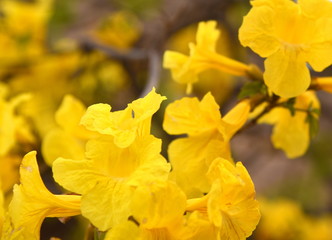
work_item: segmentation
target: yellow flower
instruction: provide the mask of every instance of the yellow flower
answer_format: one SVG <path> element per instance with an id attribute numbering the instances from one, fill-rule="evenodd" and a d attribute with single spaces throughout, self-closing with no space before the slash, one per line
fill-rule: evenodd
<path id="1" fill-rule="evenodd" d="M 317 239 L 323 240 L 327 240 L 332 239 L 332 228 L 331 230 L 332 223 L 332 219 L 331 215 L 327 216 L 324 216 L 319 218 L 315 218 L 313 217 L 308 219 L 308 223 L 307 224 L 303 226 L 304 238 L 302 239 L 306 240 Z"/>
<path id="2" fill-rule="evenodd" d="M 289 200 L 283 199 L 279 199 L 271 201 L 264 199 L 259 199 L 262 216 L 261 222 L 259 224 L 255 233 L 255 237 L 257 236 L 258 239 L 271 239 L 294 240 L 303 239 L 302 233 L 302 229 L 305 225 L 307 228 L 305 216 L 299 204 L 295 202 Z"/>
<path id="3" fill-rule="evenodd" d="M 211 224 L 206 226 L 213 234 L 213 239 L 243 240 L 250 236 L 258 223 L 260 218 L 258 203 L 255 199 L 255 190 L 251 178 L 242 163 L 238 162 L 235 166 L 227 160 L 221 158 L 217 158 L 212 163 L 207 174 L 208 177 L 212 185 L 210 192 L 205 196 L 197 199 L 189 199 L 187 202 L 187 211 L 197 211 L 201 213 L 201 218 L 206 219 Z"/>
<path id="4" fill-rule="evenodd" d="M 205 176 L 211 162 L 217 157 L 222 157 L 231 160 L 229 142 L 234 134 L 246 121 L 249 113 L 250 107 L 248 101 L 243 101 L 238 104 L 222 118 L 220 113 L 219 108 L 212 95 L 208 92 L 200 102 L 197 98 L 190 98 L 186 97 L 169 104 L 166 109 L 163 127 L 168 133 L 177 135 L 184 134 L 189 136 L 186 138 L 179 138 L 171 143 L 168 150 L 169 158 L 173 168 L 172 174 L 176 181 L 186 193 L 189 196 L 199 196 L 203 193 L 208 191 L 210 186 Z"/>
<path id="5" fill-rule="evenodd" d="M 309 145 L 310 141 L 310 126 L 307 120 L 307 110 L 310 111 L 309 108 L 319 110 L 320 108 L 320 104 L 314 92 L 308 91 L 297 97 L 294 106 L 295 109 L 299 109 L 301 111 L 296 111 L 293 117 L 289 109 L 282 107 L 277 107 L 272 110 L 261 118 L 258 122 L 261 123 L 265 123 L 274 125 L 272 136 L 272 141 L 275 148 L 281 149 L 285 152 L 288 158 L 295 158 L 303 155 L 306 151 Z M 318 120 L 318 114 L 313 112 L 313 116 Z"/>
<path id="6" fill-rule="evenodd" d="M 7 65 L 14 64 L 23 60 L 29 59 L 34 57 L 41 56 L 44 50 L 44 42 L 45 38 L 47 21 L 50 15 L 50 8 L 53 0 L 46 0 L 36 1 L 32 3 L 17 1 L 5 0 L 0 3 L 1 10 L 4 12 L 1 22 L 0 35 L 0 59 L 1 63 Z"/>
<path id="7" fill-rule="evenodd" d="M 210 21 L 206 22 L 200 22 L 198 28 L 196 36 L 196 44 L 192 43 L 189 44 L 190 52 L 189 56 L 176 52 L 170 51 L 166 51 L 164 57 L 164 62 L 163 64 L 165 68 L 171 69 L 173 79 L 180 83 L 187 84 L 187 93 L 191 93 L 192 84 L 198 81 L 198 74 L 208 69 L 216 69 L 237 76 L 246 76 L 247 72 L 250 68 L 246 65 L 216 53 L 216 44 L 219 37 L 220 33 L 216 28 L 216 21 Z"/>
<path id="8" fill-rule="evenodd" d="M 332 63 L 332 19 L 331 15 L 332 11 L 332 2 L 328 0 L 303 0 L 296 2 L 289 0 L 255 0 L 250 2 L 253 6 L 245 18 L 239 32 L 239 38 L 242 45 L 247 46 L 262 57 L 266 58 L 264 78 L 266 85 L 276 94 L 282 97 L 288 98 L 297 96 L 304 92 L 310 85 L 310 72 L 305 63 L 309 63 L 315 71 L 322 71 Z"/>
<path id="9" fill-rule="evenodd" d="M 131 213 L 128 205 L 132 196 L 134 189 L 142 183 L 149 182 L 159 179 L 166 180 L 171 167 L 160 154 L 161 148 L 161 141 L 150 135 L 150 127 L 152 114 L 157 111 L 163 98 L 153 91 L 144 98 L 132 102 L 125 110 L 114 112 L 109 112 L 111 106 L 104 104 L 94 105 L 88 109 L 82 120 L 83 125 L 92 131 L 99 133 L 99 136 L 94 139 L 89 140 L 86 145 L 85 159 L 81 160 L 77 160 L 58 158 L 53 164 L 53 171 L 55 180 L 64 187 L 70 191 L 82 194 L 82 215 L 86 217 L 96 226 L 103 231 L 107 230 L 127 220 Z"/>
<path id="10" fill-rule="evenodd" d="M 166 98 L 156 93 L 154 88 L 146 97 L 138 99 L 129 104 L 127 108 L 123 110 L 114 112 L 110 112 L 111 106 L 107 104 L 96 104 L 89 107 L 81 120 L 81 124 L 91 131 L 99 133 L 106 136 L 113 136 L 115 144 L 120 147 L 128 147 L 135 139 L 137 135 L 146 135 L 150 133 L 151 120 L 152 116 L 159 108 L 162 101 Z"/>
<path id="11" fill-rule="evenodd" d="M 13 198 L 10 204 L 3 228 L 2 239 L 29 239 L 27 240 L 39 239 L 40 227 L 45 217 L 66 217 L 80 214 L 80 203 L 81 197 L 73 195 L 53 195 L 44 185 L 39 173 L 39 171 L 36 159 L 36 152 L 34 151 L 27 154 L 22 161 L 20 169 L 20 185 L 15 185 Z"/>
<path id="12" fill-rule="evenodd" d="M 132 44 L 139 38 L 141 31 L 141 26 L 138 20 L 134 15 L 129 12 L 123 11 L 119 11 L 113 13 L 104 20 L 102 22 L 98 28 L 95 34 L 99 39 L 107 44 L 120 49 L 125 50 L 131 47 Z"/>

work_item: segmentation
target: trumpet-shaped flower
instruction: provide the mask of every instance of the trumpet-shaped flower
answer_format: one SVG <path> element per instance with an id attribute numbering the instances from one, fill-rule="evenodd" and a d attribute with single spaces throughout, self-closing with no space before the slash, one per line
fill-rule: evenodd
<path id="1" fill-rule="evenodd" d="M 188 137 L 175 140 L 170 145 L 168 150 L 169 158 L 173 168 L 172 174 L 176 181 L 189 196 L 196 196 L 208 191 L 210 186 L 206 177 L 204 177 L 212 161 L 217 157 L 222 157 L 231 160 L 229 142 L 234 134 L 246 122 L 250 108 L 249 102 L 245 101 L 241 102 L 237 105 L 222 118 L 220 113 L 219 108 L 212 95 L 208 92 L 200 102 L 197 98 L 183 98 L 172 103 L 166 108 L 163 126 L 166 131 L 170 134 L 187 134 Z"/>
<path id="2" fill-rule="evenodd" d="M 80 214 L 80 205 L 81 197 L 76 195 L 53 195 L 44 185 L 39 173 L 39 171 L 36 159 L 36 152 L 34 151 L 27 154 L 22 161 L 20 168 L 20 185 L 15 185 L 13 198 L 10 204 L 3 228 L 2 239 L 16 239 L 39 240 L 40 228 L 45 217 L 66 217 Z"/>
<path id="3" fill-rule="evenodd" d="M 111 113 L 109 112 L 110 106 L 102 105 L 95 105 L 89 108 L 82 119 L 82 123 L 90 130 L 99 133 L 98 137 L 87 142 L 85 154 L 85 159 L 77 160 L 58 158 L 53 164 L 53 171 L 55 180 L 64 187 L 69 190 L 83 195 L 81 207 L 83 216 L 87 217 L 93 224 L 103 231 L 107 230 L 127 220 L 131 213 L 128 205 L 132 196 L 134 189 L 142 183 L 149 182 L 159 179 L 167 179 L 170 167 L 164 158 L 160 155 L 161 147 L 161 141 L 150 135 L 150 124 L 152 115 L 158 108 L 163 98 L 153 91 L 144 98 L 137 100 L 130 104 L 125 110 Z"/>
<path id="4" fill-rule="evenodd" d="M 189 44 L 190 52 L 189 56 L 176 52 L 170 51 L 166 51 L 164 57 L 164 62 L 163 64 L 165 68 L 171 69 L 174 80 L 180 83 L 187 84 L 187 93 L 191 93 L 192 84 L 198 81 L 198 74 L 208 69 L 215 69 L 238 76 L 246 76 L 249 69 L 249 66 L 226 57 L 217 53 L 216 52 L 216 44 L 220 34 L 219 30 L 216 29 L 217 21 L 209 21 L 207 22 L 200 22 L 198 28 L 196 36 L 196 44 L 192 43 Z"/>
<path id="5" fill-rule="evenodd" d="M 309 63 L 315 71 L 322 71 L 332 63 L 332 19 L 331 15 L 332 11 L 332 2 L 328 0 L 301 0 L 296 2 L 289 0 L 256 0 L 251 2 L 253 7 L 245 18 L 239 32 L 239 39 L 243 46 L 248 46 L 262 57 L 267 58 L 265 61 L 265 67 L 264 80 L 267 86 L 276 94 L 282 97 L 288 98 L 297 96 L 304 92 L 310 85 L 310 72 L 305 63 Z"/>
<path id="6" fill-rule="evenodd" d="M 208 171 L 207 175 L 212 185 L 210 192 L 206 196 L 196 199 L 189 199 L 187 202 L 187 211 L 197 211 L 201 213 L 201 217 L 210 223 L 210 224 L 205 227 L 210 231 L 212 236 L 208 239 L 243 240 L 250 236 L 258 223 L 260 218 L 258 203 L 255 199 L 255 190 L 251 178 L 245 168 L 239 161 L 235 166 L 227 160 L 219 158 L 216 158 L 212 163 Z M 199 240 L 204 238 L 195 238 Z"/>
<path id="7" fill-rule="evenodd" d="M 295 115 L 293 116 L 290 110 L 286 108 L 282 107 L 277 107 L 272 110 L 261 118 L 259 119 L 258 123 L 265 123 L 269 124 L 274 125 L 272 136 L 272 141 L 275 148 L 282 149 L 286 153 L 287 157 L 291 158 L 295 158 L 300 156 L 304 154 L 309 146 L 310 140 L 310 122 L 306 119 L 308 119 L 308 111 L 314 110 L 316 111 L 320 109 L 320 104 L 314 92 L 310 91 L 307 91 L 296 98 L 294 106 L 295 110 Z M 318 114 L 314 111 L 312 116 L 316 119 L 318 119 Z"/>

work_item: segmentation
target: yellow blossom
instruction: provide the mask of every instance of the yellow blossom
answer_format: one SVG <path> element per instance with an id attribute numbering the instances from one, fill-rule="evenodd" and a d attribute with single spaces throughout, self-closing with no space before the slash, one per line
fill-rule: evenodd
<path id="1" fill-rule="evenodd" d="M 276 94 L 282 97 L 288 98 L 297 96 L 304 92 L 310 85 L 310 74 L 306 64 L 308 62 L 315 71 L 322 71 L 332 63 L 332 19 L 331 15 L 332 11 L 332 2 L 328 0 L 303 0 L 296 2 L 289 0 L 255 0 L 250 2 L 253 7 L 244 19 L 243 23 L 239 31 L 239 38 L 242 45 L 247 46 L 262 57 L 266 58 L 265 63 L 264 81 L 269 88 Z"/>
<path id="2" fill-rule="evenodd" d="M 295 240 L 302 239 L 302 227 L 307 226 L 305 216 L 299 204 L 295 202 L 289 200 L 283 199 L 278 199 L 273 201 L 264 199 L 259 199 L 261 207 L 262 218 L 256 230 L 255 235 L 259 239 Z"/>
<path id="3" fill-rule="evenodd" d="M 300 156 L 304 154 L 309 146 L 310 140 L 310 124 L 307 120 L 309 108 L 314 109 L 319 111 L 320 107 L 320 104 L 314 92 L 310 91 L 307 91 L 296 98 L 294 106 L 295 110 L 295 114 L 293 117 L 290 110 L 286 108 L 282 107 L 277 107 L 273 109 L 268 113 L 258 120 L 259 123 L 265 123 L 274 125 L 272 136 L 272 141 L 275 148 L 282 149 L 286 153 L 287 157 L 291 158 L 295 158 Z M 318 114 L 314 112 L 312 113 L 314 118 L 318 119 Z"/>
<path id="4" fill-rule="evenodd" d="M 41 56 L 44 50 L 44 45 L 46 24 L 50 14 L 50 9 L 52 2 L 51 0 L 42 0 L 31 3 L 19 1 L 4 0 L 0 2 L 0 7 L 4 13 L 4 17 L 2 17 L 1 22 L 2 27 L 0 29 L 0 63 L 6 65 L 14 64 L 23 60 L 30 59 L 33 57 Z"/>
<path id="5" fill-rule="evenodd" d="M 242 163 L 238 162 L 235 166 L 227 160 L 221 158 L 217 158 L 212 163 L 208 171 L 207 175 L 212 185 L 210 192 L 206 196 L 196 199 L 189 199 L 187 202 L 187 211 L 197 211 L 201 213 L 201 217 L 210 223 L 206 228 L 210 229 L 213 236 L 209 238 L 211 239 L 243 240 L 250 236 L 258 223 L 260 218 L 258 203 L 255 199 L 255 190 L 251 178 Z"/>
<path id="6" fill-rule="evenodd" d="M 187 134 L 188 137 L 174 140 L 170 145 L 168 150 L 169 158 L 173 168 L 172 174 L 179 186 L 190 196 L 196 196 L 208 191 L 210 186 L 205 176 L 211 162 L 217 157 L 222 157 L 231 160 L 229 142 L 233 135 L 246 122 L 250 108 L 248 101 L 243 101 L 238 104 L 222 118 L 220 113 L 219 108 L 212 95 L 208 92 L 200 102 L 197 98 L 190 98 L 186 97 L 169 104 L 166 109 L 163 127 L 170 134 Z"/>
<path id="7" fill-rule="evenodd" d="M 246 76 L 250 68 L 249 66 L 226 57 L 217 53 L 216 50 L 216 44 L 219 37 L 220 33 L 216 28 L 217 21 L 210 21 L 206 22 L 200 22 L 198 28 L 196 36 L 196 44 L 192 43 L 189 44 L 190 52 L 189 56 L 177 52 L 169 51 L 165 51 L 163 67 L 170 69 L 174 80 L 180 83 L 187 84 L 187 93 L 191 93 L 192 84 L 198 81 L 198 74 L 208 69 L 216 69 L 237 76 Z"/>
<path id="8" fill-rule="evenodd" d="M 36 152 L 34 151 L 27 154 L 22 161 L 20 168 L 20 185 L 15 185 L 13 198 L 10 204 L 3 228 L 2 239 L 16 239 L 39 240 L 40 228 L 45 217 L 66 217 L 80 214 L 80 203 L 81 197 L 73 195 L 53 195 L 44 185 L 39 173 L 39 171 L 36 159 Z"/>
<path id="9" fill-rule="evenodd" d="M 82 120 L 83 125 L 90 130 L 100 133 L 99 137 L 92 139 L 87 142 L 85 153 L 85 159 L 77 160 L 58 158 L 53 164 L 53 171 L 55 180 L 64 187 L 69 190 L 77 193 L 82 194 L 82 214 L 86 217 L 96 226 L 103 231 L 107 230 L 126 220 L 131 214 L 128 204 L 136 187 L 145 182 L 149 182 L 159 179 L 166 180 L 170 169 L 169 165 L 164 158 L 160 155 L 161 147 L 161 141 L 150 135 L 150 127 L 152 114 L 157 111 L 163 98 L 153 91 L 144 98 L 136 100 L 130 104 L 125 110 L 114 112 L 109 112 L 111 106 L 104 104 L 100 104 L 94 105 L 88 109 Z"/>
<path id="10" fill-rule="evenodd" d="M 314 217 L 308 218 L 308 223 L 303 226 L 303 230 L 302 230 L 304 233 L 303 240 L 309 240 L 314 239 L 327 240 L 332 239 L 332 228 L 331 230 L 332 223 L 332 219 L 331 215 L 327 216 L 319 217 Z"/>
<path id="11" fill-rule="evenodd" d="M 332 236 L 332 232 L 331 228 L 332 220 L 331 216 L 311 216 L 305 213 L 301 206 L 298 202 L 282 198 L 270 200 L 262 198 L 263 199 L 259 199 L 262 216 L 262 218 L 255 232 L 255 239 L 262 240 L 310 240 L 314 239 L 325 240 L 329 240 Z"/>
<path id="12" fill-rule="evenodd" d="M 125 50 L 131 47 L 131 46 L 139 37 L 141 32 L 141 28 L 140 24 L 138 20 L 134 15 L 129 12 L 123 11 L 119 11 L 113 13 L 105 19 L 102 22 L 98 28 L 95 34 L 99 39 L 107 44 L 120 49 Z"/>

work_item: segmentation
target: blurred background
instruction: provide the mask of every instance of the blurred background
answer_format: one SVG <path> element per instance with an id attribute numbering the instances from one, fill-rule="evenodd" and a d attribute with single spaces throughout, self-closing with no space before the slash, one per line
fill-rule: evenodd
<path id="1" fill-rule="evenodd" d="M 71 114 L 65 110 L 65 96 L 79 109 L 101 102 L 110 104 L 114 110 L 125 108 L 128 103 L 148 93 L 154 85 L 160 94 L 167 96 L 167 100 L 153 119 L 153 134 L 163 139 L 163 155 L 167 158 L 167 146 L 175 138 L 166 134 L 162 127 L 164 109 L 168 103 L 185 96 L 185 86 L 173 82 L 169 71 L 161 68 L 164 50 L 174 50 L 188 55 L 188 42 L 194 42 L 198 21 L 218 20 L 218 27 L 222 32 L 218 45 L 218 52 L 245 63 L 254 63 L 263 70 L 263 59 L 241 46 L 237 36 L 243 18 L 250 9 L 249 0 L 84 0 L 0 0 L 0 144 L 6 147 L 0 153 L 2 188 L 8 204 L 13 184 L 18 182 L 17 170 L 22 156 L 30 150 L 37 150 L 42 176 L 48 188 L 55 193 L 63 191 L 53 181 L 50 166 L 58 153 L 48 153 L 44 150 L 54 136 L 75 145 L 75 153 L 65 152 L 69 157 L 81 150 L 84 140 L 68 131 L 70 127 L 59 118 Z M 332 113 L 331 108 L 332 96 L 327 93 L 318 92 L 321 103 L 320 131 L 311 143 L 309 151 L 300 158 L 288 159 L 282 151 L 274 149 L 270 140 L 272 128 L 267 125 L 257 125 L 238 134 L 231 142 L 234 160 L 243 162 L 253 179 L 262 210 L 262 220 L 251 239 L 266 240 L 332 239 L 332 160 Z M 195 85 L 192 95 L 200 98 L 210 90 L 220 105 L 223 115 L 234 104 L 245 79 L 210 70 L 199 75 L 201 81 Z M 84 239 L 88 228 L 86 220 L 80 217 L 68 219 L 46 219 L 42 227 L 42 239 L 57 237 L 63 239 Z M 319 76 L 332 76 L 330 68 L 322 72 Z"/>

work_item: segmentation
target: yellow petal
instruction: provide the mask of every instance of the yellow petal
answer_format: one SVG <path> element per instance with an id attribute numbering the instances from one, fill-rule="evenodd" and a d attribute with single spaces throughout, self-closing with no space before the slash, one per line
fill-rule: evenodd
<path id="1" fill-rule="evenodd" d="M 45 136 L 42 143 L 42 153 L 45 160 L 50 167 L 56 158 L 60 157 L 74 159 L 84 159 L 84 144 L 74 137 L 68 133 L 60 129 L 54 129 Z"/>
<path id="2" fill-rule="evenodd" d="M 297 111 L 293 117 L 289 110 L 284 108 L 275 108 L 270 112 L 263 117 L 259 122 L 262 123 L 274 124 L 272 136 L 272 141 L 275 148 L 281 149 L 285 152 L 288 158 L 293 158 L 298 157 L 304 154 L 308 147 L 310 142 L 309 126 L 306 120 L 307 116 L 308 115 L 304 112 Z M 306 110 L 311 106 L 311 108 L 320 109 L 320 105 L 318 100 L 314 93 L 310 91 L 308 91 L 296 98 L 295 106 L 294 107 L 299 109 Z"/>
<path id="3" fill-rule="evenodd" d="M 156 157 L 147 161 L 138 167 L 131 175 L 127 182 L 128 185 L 136 187 L 144 183 L 149 183 L 153 182 L 157 180 L 161 180 L 166 181 L 168 178 L 171 167 L 169 163 L 161 156 L 160 157 Z"/>
<path id="4" fill-rule="evenodd" d="M 14 108 L 7 102 L 2 99 L 0 99 L 0 110 L 1 108 L 0 115 L 0 129 L 1 133 L 0 138 L 0 147 L 1 145 L 0 151 L 0 155 L 4 155 L 12 148 L 16 141 L 15 134 L 15 127 L 16 129 L 15 122 Z"/>
<path id="5" fill-rule="evenodd" d="M 134 222 L 130 221 L 126 221 L 124 222 L 119 224 L 114 227 L 108 231 L 104 239 L 105 240 L 139 240 L 140 232 L 139 228 Z"/>
<path id="6" fill-rule="evenodd" d="M 125 148 L 119 148 L 111 139 L 107 138 L 102 138 L 91 140 L 87 143 L 86 150 L 86 158 L 92 160 L 95 168 L 100 172 L 106 175 L 111 176 L 117 178 L 125 178 L 129 176 L 141 165 L 147 162 L 153 161 L 160 158 L 161 144 L 161 140 L 156 138 L 151 135 L 142 137 L 138 137 L 129 147 Z"/>
<path id="7" fill-rule="evenodd" d="M 128 147 L 135 139 L 137 135 L 148 135 L 150 132 L 150 127 L 152 115 L 159 109 L 161 103 L 165 98 L 155 92 L 153 88 L 150 93 L 143 98 L 134 101 L 125 109 L 121 111 L 110 112 L 111 106 L 104 104 L 96 104 L 89 107 L 81 122 L 88 130 L 95 131 L 101 134 L 113 136 L 116 145 L 123 148 Z"/>
<path id="8" fill-rule="evenodd" d="M 308 88 L 310 84 L 310 76 L 309 71 L 306 66 L 305 60 L 303 59 L 303 55 L 295 49 L 286 47 L 281 49 L 269 57 L 265 61 L 265 65 L 264 80 L 267 86 L 276 94 L 282 97 L 289 98 L 297 96 L 304 92 Z"/>
<path id="9" fill-rule="evenodd" d="M 194 83 L 198 81 L 197 71 L 193 70 L 194 71 L 191 71 L 190 66 L 190 61 L 189 57 L 183 54 L 172 51 L 166 51 L 164 54 L 163 63 L 163 67 L 171 70 L 172 76 L 172 78 L 176 81 L 180 83 L 186 83 L 190 84 Z"/>
<path id="10" fill-rule="evenodd" d="M 182 219 L 183 215 L 185 211 L 186 203 L 186 197 L 184 193 L 174 183 L 167 181 L 156 181 L 149 184 L 143 184 L 137 187 L 134 194 L 130 205 L 133 213 L 134 218 L 140 223 L 140 227 L 149 229 L 156 228 L 162 228 L 171 227 L 175 223 Z"/>
<path id="11" fill-rule="evenodd" d="M 226 114 L 223 118 L 223 123 L 219 129 L 219 131 L 223 134 L 225 141 L 229 141 L 232 137 L 245 123 L 248 119 L 250 110 L 250 103 L 248 100 L 244 100 L 239 103 Z"/>
<path id="12" fill-rule="evenodd" d="M 275 148 L 282 149 L 286 154 L 288 158 L 293 158 L 298 157 L 304 154 L 307 149 L 309 145 L 310 140 L 309 133 L 309 129 L 308 125 L 305 121 L 305 116 L 300 117 L 298 116 L 294 117 L 290 116 L 290 112 L 286 109 L 282 109 L 283 111 L 279 116 L 283 118 L 278 124 L 274 127 L 272 137 L 272 141 Z M 304 114 L 299 113 L 300 115 Z"/>
<path id="13" fill-rule="evenodd" d="M 200 196 L 204 193 L 208 192 L 210 185 L 208 179 L 206 178 L 206 174 L 211 163 L 216 157 L 223 157 L 231 160 L 230 153 L 230 148 L 228 143 L 216 138 L 211 133 L 207 133 L 196 136 L 176 140 L 171 143 L 168 150 L 169 158 L 173 168 L 172 174 L 176 182 L 185 192 L 190 197 L 196 197 Z"/>
<path id="14" fill-rule="evenodd" d="M 167 98 L 155 92 L 155 88 L 154 88 L 143 98 L 141 98 L 133 101 L 132 103 L 128 104 L 128 108 L 131 110 L 132 118 L 135 120 L 139 131 L 137 135 L 142 136 L 150 134 L 151 122 L 152 115 L 158 111 L 162 102 Z"/>
<path id="15" fill-rule="evenodd" d="M 4 195 L 2 189 L 2 183 L 0 178 L 0 190 L 1 188 L 0 193 L 0 232 L 2 232 L 3 225 L 5 217 L 5 213 L 4 200 Z"/>
<path id="16" fill-rule="evenodd" d="M 82 117 L 86 111 L 86 109 L 82 102 L 70 95 L 66 95 L 63 100 L 59 108 L 55 114 L 55 118 L 58 125 L 63 129 L 69 133 L 70 133 L 77 137 L 85 139 L 92 137 L 92 133 L 86 130 L 84 127 L 80 126 L 80 121 Z"/>
<path id="17" fill-rule="evenodd" d="M 75 193 L 84 194 L 90 191 L 95 185 L 99 181 L 103 181 L 106 177 L 99 172 L 95 167 L 91 160 L 75 160 L 69 159 L 59 158 L 54 161 L 52 167 L 54 180 L 66 189 Z"/>
<path id="18" fill-rule="evenodd" d="M 183 98 L 172 103 L 166 108 L 163 126 L 166 131 L 170 134 L 183 134 L 196 135 L 203 132 L 216 128 L 219 123 L 221 116 L 219 111 L 219 107 L 210 93 L 207 93 L 204 97 L 200 103 L 197 98 Z"/>
<path id="19" fill-rule="evenodd" d="M 239 30 L 239 39 L 242 45 L 250 47 L 253 51 L 257 53 L 262 57 L 267 57 L 273 54 L 279 49 L 281 45 L 278 39 L 274 36 L 273 31 L 273 25 L 274 21 L 273 16 L 273 11 L 269 6 L 263 5 L 264 6 L 255 7 L 251 9 L 247 16 L 244 17 L 243 23 Z"/>
<path id="20" fill-rule="evenodd" d="M 81 205 L 82 215 L 90 220 L 92 224 L 102 231 L 105 231 L 127 220 L 131 213 L 129 204 L 132 197 L 133 189 L 129 186 L 123 182 L 115 181 L 111 179 L 106 180 L 98 182 L 94 187 L 89 193 L 82 196 L 82 201 Z"/>
<path id="21" fill-rule="evenodd" d="M 325 37 L 329 39 L 328 40 L 320 43 L 314 43 L 310 45 L 310 50 L 307 51 L 307 54 L 306 59 L 307 57 L 309 63 L 315 71 L 321 72 L 322 71 L 326 68 L 332 64 L 332 56 L 331 58 L 332 52 L 332 35 L 330 30 L 332 27 L 332 19 L 328 22 L 330 22 L 328 30 L 329 38 L 328 37 L 326 33 Z M 323 24 L 327 24 L 329 23 L 325 23 Z"/>
<path id="22" fill-rule="evenodd" d="M 301 9 L 305 15 L 312 18 L 329 17 L 331 16 L 332 6 L 332 4 L 330 0 L 298 0 L 298 4 L 300 5 Z"/>
<path id="23" fill-rule="evenodd" d="M 215 21 L 208 21 L 206 22 L 200 22 L 198 26 L 198 29 L 196 35 L 196 39 L 197 47 L 206 49 L 207 50 L 212 52 L 216 51 L 216 47 L 217 41 L 220 35 L 220 31 L 216 28 L 217 26 L 217 22 Z"/>
<path id="24" fill-rule="evenodd" d="M 11 154 L 4 156 L 0 157 L 0 167 L 1 165 L 0 173 L 1 191 L 2 189 L 3 193 L 7 193 L 11 191 L 13 187 L 14 184 L 19 182 L 19 175 L 18 168 L 21 162 L 21 156 Z"/>

